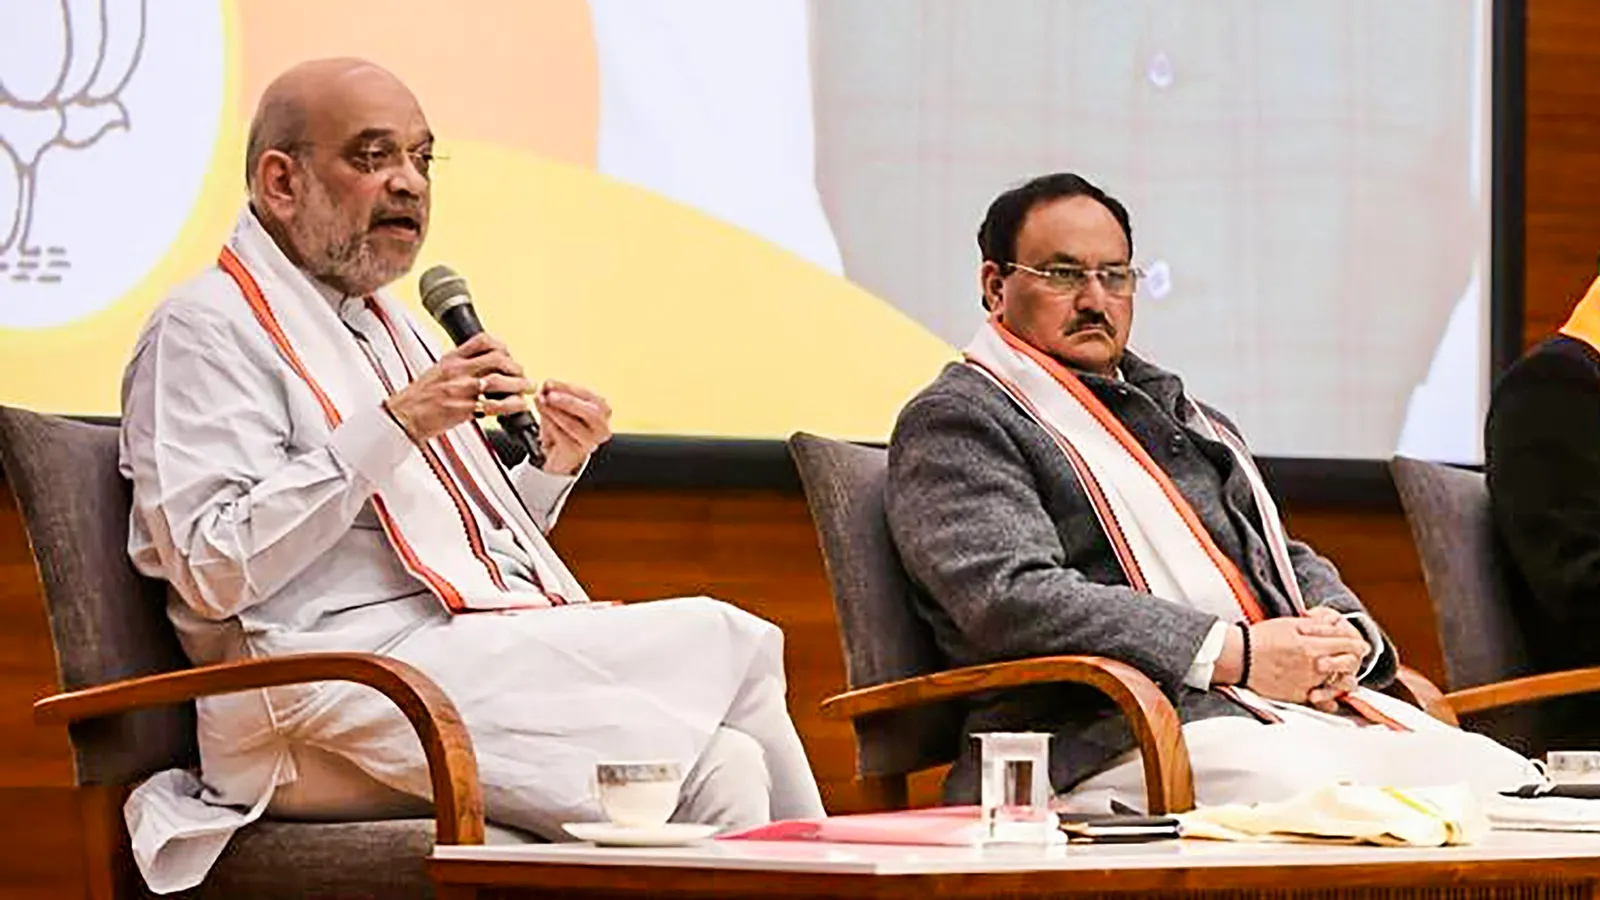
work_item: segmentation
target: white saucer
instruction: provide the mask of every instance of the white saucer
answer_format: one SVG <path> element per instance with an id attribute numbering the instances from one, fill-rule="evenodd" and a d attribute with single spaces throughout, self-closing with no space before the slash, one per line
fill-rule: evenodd
<path id="1" fill-rule="evenodd" d="M 654 847 L 681 846 L 706 839 L 717 832 L 717 826 L 693 823 L 670 823 L 648 827 L 627 827 L 608 822 L 573 822 L 561 826 L 572 836 L 601 846 Z"/>

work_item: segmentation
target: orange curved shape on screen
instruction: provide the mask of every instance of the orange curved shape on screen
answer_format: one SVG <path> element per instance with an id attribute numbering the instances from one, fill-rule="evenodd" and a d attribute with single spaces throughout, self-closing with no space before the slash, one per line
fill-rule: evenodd
<path id="1" fill-rule="evenodd" d="M 430 15 L 407 14 L 418 8 L 385 0 L 276 0 L 238 4 L 242 50 L 241 114 L 247 119 L 266 84 L 284 69 L 305 60 L 346 55 L 369 59 L 393 71 L 418 97 L 445 156 L 452 138 L 496 143 L 554 160 L 592 168 L 596 165 L 599 113 L 598 59 L 588 5 L 580 0 L 541 0 L 537 3 L 510 3 L 499 0 L 458 0 L 432 8 Z"/>

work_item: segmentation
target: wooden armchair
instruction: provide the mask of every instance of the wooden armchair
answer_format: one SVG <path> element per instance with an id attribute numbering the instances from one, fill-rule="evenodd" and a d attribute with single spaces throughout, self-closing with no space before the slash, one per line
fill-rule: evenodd
<path id="1" fill-rule="evenodd" d="M 989 690 L 1035 684 L 1071 682 L 1095 687 L 1116 702 L 1132 727 L 1143 761 L 1149 810 L 1154 813 L 1187 811 L 1194 805 L 1191 766 L 1176 711 L 1152 680 L 1124 662 L 1093 656 L 1059 656 L 1019 660 L 944 671 L 929 628 L 913 611 L 911 585 L 891 541 L 884 509 L 885 451 L 797 432 L 789 442 L 817 528 L 832 587 L 851 690 L 823 703 L 825 716 L 851 720 L 856 736 L 858 773 L 874 805 L 895 810 L 907 806 L 907 774 L 953 761 L 958 753 L 963 721 L 959 699 Z"/>
<path id="2" fill-rule="evenodd" d="M 1531 705 L 1540 701 L 1600 691 L 1600 666 L 1538 674 L 1514 609 L 1516 593 L 1493 523 L 1485 480 L 1483 474 L 1405 457 L 1395 457 L 1390 468 L 1417 547 L 1439 631 L 1450 691 L 1423 697 L 1424 708 L 1437 717 L 1455 723 L 1458 716 L 1475 715 L 1473 726 L 1530 755 L 1539 755 L 1553 739 L 1559 739 L 1560 722 L 1551 721 L 1544 710 Z"/>
<path id="3" fill-rule="evenodd" d="M 342 897 L 422 898 L 435 896 L 424 865 L 434 843 L 482 843 L 486 832 L 472 743 L 453 704 L 425 675 L 405 663 L 369 654 L 315 654 L 191 668 L 165 615 L 165 587 L 138 575 L 126 557 L 129 488 L 117 470 L 117 429 L 0 407 L 0 469 L 17 500 L 45 597 L 62 692 L 34 704 L 37 722 L 68 726 L 87 835 L 85 870 L 95 900 L 144 894 L 133 871 L 121 809 L 129 787 L 155 771 L 198 763 L 193 700 L 201 696 L 313 681 L 346 680 L 372 686 L 394 701 L 415 727 L 429 762 L 436 818 L 342 823 L 259 821 L 236 834 L 203 884 L 177 897 Z"/>

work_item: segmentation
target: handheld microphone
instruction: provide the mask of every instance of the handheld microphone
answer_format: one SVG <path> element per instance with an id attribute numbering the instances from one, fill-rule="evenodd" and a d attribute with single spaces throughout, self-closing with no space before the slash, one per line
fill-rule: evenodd
<path id="1" fill-rule="evenodd" d="M 448 266 L 436 265 L 423 272 L 419 282 L 419 290 L 424 308 L 443 328 L 456 345 L 460 345 L 485 330 L 475 312 L 465 279 Z M 532 465 L 542 467 L 545 458 L 539 444 L 539 424 L 530 411 L 523 411 L 497 416 L 500 426 L 526 450 Z M 509 396 L 501 391 L 484 395 L 491 399 L 502 399 Z"/>

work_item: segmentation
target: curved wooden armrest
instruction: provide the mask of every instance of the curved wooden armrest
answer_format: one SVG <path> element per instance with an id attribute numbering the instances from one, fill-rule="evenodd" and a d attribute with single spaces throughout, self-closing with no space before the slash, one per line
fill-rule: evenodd
<path id="1" fill-rule="evenodd" d="M 482 844 L 484 835 L 482 796 L 471 739 L 456 707 L 437 685 L 417 668 L 398 660 L 368 653 L 309 653 L 199 667 L 122 681 L 43 698 L 34 704 L 34 720 L 41 724 L 67 724 L 137 709 L 180 703 L 204 696 L 318 681 L 349 681 L 375 688 L 401 709 L 420 738 L 431 777 L 436 815 L 436 842 L 442 844 Z"/>
<path id="2" fill-rule="evenodd" d="M 1600 691 L 1600 667 L 1584 668 L 1536 675 L 1462 689 L 1445 694 L 1443 698 L 1459 715 L 1565 696 Z"/>
<path id="3" fill-rule="evenodd" d="M 1459 725 L 1455 710 L 1438 688 L 1420 672 L 1403 665 L 1398 669 L 1395 681 L 1384 692 L 1418 707 L 1431 716 L 1450 725 Z"/>
<path id="4" fill-rule="evenodd" d="M 821 710 L 825 718 L 854 719 L 997 689 L 1051 683 L 1079 683 L 1095 688 L 1114 700 L 1133 731 L 1143 762 L 1149 813 L 1158 814 L 1189 811 L 1194 806 L 1192 772 L 1180 721 L 1174 707 L 1153 681 L 1131 666 L 1115 660 L 1091 656 L 1050 656 L 967 667 L 858 689 L 824 700 Z"/>

